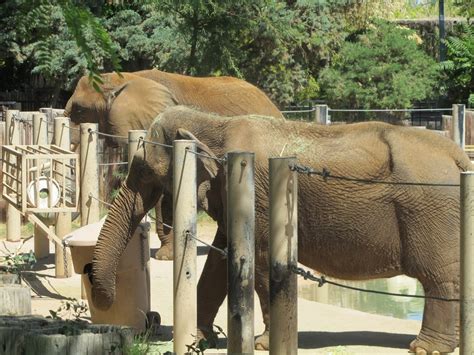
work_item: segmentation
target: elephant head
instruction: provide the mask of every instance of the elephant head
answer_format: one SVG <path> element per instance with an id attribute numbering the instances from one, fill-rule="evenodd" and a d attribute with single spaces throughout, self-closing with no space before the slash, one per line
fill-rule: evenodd
<path id="1" fill-rule="evenodd" d="M 112 304 L 115 298 L 115 285 L 116 271 L 119 259 L 140 221 L 145 215 L 157 202 L 163 193 L 172 194 L 172 149 L 164 146 L 145 143 L 136 153 L 133 159 L 130 171 L 118 195 L 115 199 L 101 231 L 94 253 L 93 262 L 93 275 L 92 298 L 95 306 L 101 309 L 108 309 Z M 198 204 L 206 207 L 210 205 L 206 200 L 210 196 L 217 193 L 210 187 L 206 188 L 203 195 L 201 187 L 213 185 L 209 182 L 218 176 L 219 167 L 214 159 L 205 156 L 216 157 L 210 148 L 201 142 L 188 130 L 192 124 L 187 116 L 186 120 L 180 120 L 179 114 L 164 122 L 160 121 L 160 115 L 154 122 L 148 131 L 145 141 L 151 141 L 171 145 L 174 139 L 188 139 L 197 141 L 197 151 L 204 155 L 198 155 L 197 174 L 198 194 L 200 200 Z M 212 217 L 216 218 L 214 211 L 207 211 Z"/>
<path id="2" fill-rule="evenodd" d="M 87 76 L 83 76 L 79 81 L 73 94 L 67 103 L 65 110 L 65 115 L 70 117 L 72 127 L 81 123 L 99 123 L 99 131 L 120 136 L 127 136 L 129 130 L 136 129 L 147 129 L 155 117 L 167 107 L 176 105 L 176 101 L 170 91 L 164 86 L 151 80 L 128 73 L 109 73 L 101 75 L 102 83 L 97 85 L 98 91 Z M 78 130 L 71 130 L 71 141 L 74 145 L 79 143 L 79 134 Z M 112 141 L 108 143 L 117 144 L 119 140 Z"/>

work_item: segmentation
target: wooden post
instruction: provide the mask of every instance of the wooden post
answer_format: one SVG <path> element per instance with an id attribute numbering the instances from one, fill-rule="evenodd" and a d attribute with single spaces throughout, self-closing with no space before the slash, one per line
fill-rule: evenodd
<path id="1" fill-rule="evenodd" d="M 55 242 L 55 274 L 57 278 L 71 277 L 73 268 L 71 256 L 67 249 Z M 55 145 L 67 150 L 70 150 L 70 129 L 68 128 L 70 119 L 66 117 L 58 117 L 54 119 L 54 134 L 53 141 Z M 59 212 L 56 217 L 55 230 L 57 236 L 62 239 L 71 232 L 71 212 Z"/>
<path id="2" fill-rule="evenodd" d="M 453 133 L 454 141 L 464 150 L 465 142 L 465 104 L 452 104 L 452 115 L 453 123 L 452 123 L 454 134 Z"/>
<path id="3" fill-rule="evenodd" d="M 139 148 L 141 139 L 145 139 L 146 134 L 147 130 L 130 130 L 128 133 L 128 170 L 130 171 L 131 164 L 134 156 L 136 152 Z M 149 257 L 145 267 L 146 278 L 148 297 L 148 303 L 151 310 L 151 291 L 150 276 L 151 278 L 150 269 L 150 262 Z M 149 238 L 147 238 L 145 244 L 149 254 Z"/>
<path id="4" fill-rule="evenodd" d="M 255 241 L 254 237 L 255 227 L 255 197 L 254 174 L 254 153 L 244 152 L 229 152 L 227 156 L 227 224 L 228 246 L 228 353 L 253 354 L 254 350 L 254 269 Z"/>
<path id="5" fill-rule="evenodd" d="M 21 237 L 21 214 L 15 207 L 8 203 L 7 206 L 7 221 L 6 225 L 7 239 L 8 241 L 15 242 L 20 241 Z M 16 145 L 20 144 L 20 138 L 19 123 L 15 121 L 15 117 L 20 114 L 18 110 L 6 110 L 6 145 Z"/>
<path id="6" fill-rule="evenodd" d="M 81 226 L 98 222 L 100 218 L 100 213 L 99 202 L 95 199 L 99 198 L 99 186 L 98 159 L 97 155 L 98 135 L 95 133 L 98 129 L 98 124 L 90 123 L 80 123 L 80 202 Z M 81 295 L 82 299 L 87 299 L 84 285 L 81 281 Z"/>
<path id="7" fill-rule="evenodd" d="M 33 117 L 33 145 L 48 145 L 47 139 L 48 135 L 47 128 L 47 119 L 45 114 L 41 113 L 36 113 L 32 115 Z M 36 259 L 41 259 L 49 256 L 49 240 L 46 233 L 39 226 L 35 224 L 34 227 L 34 251 Z M 41 173 L 40 166 L 45 163 L 45 160 L 36 160 L 37 172 L 36 178 L 40 178 L 39 177 Z"/>
<path id="8" fill-rule="evenodd" d="M 296 157 L 288 158 L 269 158 L 270 196 L 270 240 L 269 244 L 270 250 L 270 354 L 285 354 L 290 355 L 298 353 L 297 302 L 297 275 L 291 271 L 291 267 L 297 267 L 297 244 L 298 240 L 297 227 L 297 209 L 298 205 L 297 196 L 297 173 L 290 170 L 290 165 L 296 163 Z"/>
<path id="9" fill-rule="evenodd" d="M 460 354 L 465 355 L 474 353 L 474 265 L 472 261 L 474 257 L 474 217 L 473 213 L 474 209 L 474 172 L 470 171 L 461 173 L 461 291 L 461 319 L 460 342 Z"/>
<path id="10" fill-rule="evenodd" d="M 315 106 L 316 112 L 315 119 L 316 123 L 324 125 L 326 125 L 330 124 L 329 114 L 329 110 L 328 105 L 317 105 Z"/>
<path id="11" fill-rule="evenodd" d="M 179 355 L 187 353 L 187 345 L 194 344 L 197 325 L 197 313 L 196 264 L 197 250 L 195 240 L 188 236 L 196 236 L 197 206 L 196 167 L 196 155 L 188 151 L 196 151 L 196 142 L 187 140 L 176 140 L 173 144 L 174 159 L 173 164 L 173 188 L 174 232 L 174 270 L 173 274 L 174 308 L 174 352 Z"/>
<path id="12" fill-rule="evenodd" d="M 140 145 L 140 139 L 144 139 L 146 135 L 147 130 L 130 130 L 128 133 L 128 168 L 130 171 L 131 164 L 134 156 Z"/>
<path id="13" fill-rule="evenodd" d="M 82 123 L 80 126 L 81 133 L 80 148 L 80 180 L 81 202 L 81 226 L 97 222 L 100 220 L 99 202 L 95 199 L 99 198 L 99 187 L 98 168 L 97 147 L 98 137 L 96 133 L 99 124 L 89 123 Z"/>

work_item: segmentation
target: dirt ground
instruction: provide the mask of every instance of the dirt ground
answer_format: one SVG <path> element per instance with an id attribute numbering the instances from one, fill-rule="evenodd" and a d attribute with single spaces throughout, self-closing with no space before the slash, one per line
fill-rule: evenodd
<path id="1" fill-rule="evenodd" d="M 353 310 L 333 306 L 298 298 L 298 354 L 406 354 L 410 342 L 420 330 L 420 321 L 404 320 L 383 316 L 374 315 Z M 61 303 L 70 298 L 80 299 L 81 295 L 80 276 L 76 274 L 72 278 L 58 279 L 54 278 L 54 254 L 46 258 L 38 261 L 33 271 L 26 274 L 26 278 L 32 289 L 32 314 L 47 316 L 50 310 L 57 310 Z M 159 312 L 162 319 L 162 324 L 155 339 L 155 345 L 150 348 L 150 353 L 158 354 L 172 349 L 173 300 L 172 295 L 172 262 L 151 260 L 152 310 Z M 216 227 L 211 223 L 205 222 L 198 225 L 198 237 L 211 243 Z M 259 303 L 256 295 L 255 314 L 255 331 L 258 335 L 264 330 Z M 0 239 L 0 256 L 10 253 L 18 247 L 20 243 L 11 243 Z M 226 330 L 227 317 L 225 303 L 218 313 L 215 323 Z M 209 247 L 198 246 L 198 267 L 201 272 Z M 225 353 L 225 339 L 220 339 L 219 344 L 220 350 L 210 349 L 204 353 L 208 354 Z M 151 239 L 151 256 L 155 253 L 160 243 L 155 234 Z M 22 247 L 23 253 L 33 249 L 33 240 L 29 239 Z M 257 355 L 268 353 L 263 351 L 256 351 Z M 54 252 L 51 244 L 50 251 Z"/>

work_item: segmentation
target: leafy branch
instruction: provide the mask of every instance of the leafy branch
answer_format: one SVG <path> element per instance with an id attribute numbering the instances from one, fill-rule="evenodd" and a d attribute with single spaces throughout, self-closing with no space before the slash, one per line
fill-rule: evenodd
<path id="1" fill-rule="evenodd" d="M 50 316 L 47 317 L 57 320 L 68 320 L 72 319 L 76 321 L 82 321 L 85 315 L 87 314 L 88 308 L 87 304 L 83 301 L 79 301 L 75 298 L 67 301 L 62 301 L 60 306 L 55 310 L 49 310 Z"/>
<path id="2" fill-rule="evenodd" d="M 33 251 L 31 249 L 29 253 L 21 253 L 15 252 L 7 255 L 3 257 L 5 263 L 4 268 L 6 272 L 20 274 L 22 271 L 31 269 L 34 264 L 36 263 L 36 259 Z"/>

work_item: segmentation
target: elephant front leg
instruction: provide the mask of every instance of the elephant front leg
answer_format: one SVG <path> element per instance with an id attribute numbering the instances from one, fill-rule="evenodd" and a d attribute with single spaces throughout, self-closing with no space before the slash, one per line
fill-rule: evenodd
<path id="1" fill-rule="evenodd" d="M 417 337 L 410 345 L 410 351 L 421 355 L 433 353 L 437 352 L 442 353 L 448 353 L 453 352 L 457 345 L 457 336 L 456 332 L 458 328 L 457 322 L 459 322 L 458 311 L 459 313 L 459 306 L 458 302 L 453 301 L 452 302 L 432 299 L 426 299 L 425 304 L 421 331 Z M 443 282 L 438 280 L 428 285 L 424 285 L 426 295 L 450 299 L 455 299 L 459 297 L 459 293 L 456 291 L 460 288 L 452 282 Z"/>
<path id="2" fill-rule="evenodd" d="M 198 338 L 206 338 L 210 340 L 214 339 L 213 324 L 214 320 L 219 308 L 225 299 L 227 292 L 227 260 L 222 254 L 215 250 L 211 249 L 206 260 L 204 268 L 198 283 L 197 294 L 197 312 Z M 212 245 L 220 249 L 225 249 L 227 245 L 227 241 L 225 235 L 219 227 Z M 211 340 L 210 346 L 215 347 Z"/>
<path id="3" fill-rule="evenodd" d="M 156 231 L 160 240 L 161 244 L 160 249 L 155 253 L 155 258 L 159 260 L 173 260 L 173 239 L 174 239 L 172 230 L 170 227 L 172 223 L 173 218 L 172 213 L 172 197 L 164 192 L 157 203 L 155 207 L 156 225 Z"/>

